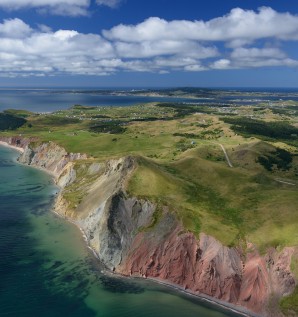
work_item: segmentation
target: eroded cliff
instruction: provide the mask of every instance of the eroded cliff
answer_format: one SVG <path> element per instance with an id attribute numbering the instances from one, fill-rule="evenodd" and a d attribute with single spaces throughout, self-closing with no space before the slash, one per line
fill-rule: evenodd
<path id="1" fill-rule="evenodd" d="M 226 247 L 212 237 L 202 233 L 198 236 L 186 231 L 177 217 L 168 207 L 158 205 L 145 199 L 127 196 L 125 186 L 137 163 L 135 158 L 129 157 L 100 162 L 92 160 L 81 154 L 69 154 L 62 148 L 51 142 L 32 146 L 32 140 L 23 140 L 19 138 L 1 140 L 24 149 L 20 157 L 20 162 L 47 170 L 53 174 L 61 189 L 55 208 L 58 213 L 74 221 L 85 233 L 88 243 L 103 263 L 111 270 L 124 275 L 152 278 L 177 286 L 197 295 L 205 295 L 232 304 L 236 307 L 243 307 L 262 316 L 283 316 L 278 310 L 278 299 L 294 290 L 296 282 L 290 268 L 291 260 L 295 248 L 284 248 L 281 252 L 271 247 L 265 255 L 260 255 L 254 245 L 248 243 L 246 249 Z"/>

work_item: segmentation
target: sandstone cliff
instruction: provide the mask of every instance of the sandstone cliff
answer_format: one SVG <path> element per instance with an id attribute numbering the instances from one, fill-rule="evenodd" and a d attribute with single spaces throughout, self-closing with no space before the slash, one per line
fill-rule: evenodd
<path id="1" fill-rule="evenodd" d="M 198 237 L 191 233 L 185 231 L 175 214 L 165 207 L 158 211 L 159 219 L 155 221 L 158 206 L 147 200 L 128 196 L 125 191 L 125 184 L 135 167 L 135 159 L 130 157 L 111 160 L 105 163 L 88 160 L 84 154 L 69 154 L 62 148 L 51 142 L 34 146 L 30 145 L 31 140 L 24 140 L 20 138 L 1 139 L 0 140 L 24 148 L 24 152 L 20 157 L 20 162 L 50 171 L 62 189 L 56 202 L 56 211 L 75 222 L 85 233 L 88 243 L 108 269 L 124 275 L 152 278 L 180 287 L 194 294 L 208 296 L 232 304 L 236 307 L 244 307 L 260 316 L 283 316 L 278 310 L 278 299 L 294 290 L 296 283 L 295 278 L 290 269 L 291 258 L 295 248 L 286 248 L 281 251 L 272 248 L 264 255 L 260 255 L 253 245 L 248 244 L 245 252 L 240 248 L 231 248 L 224 246 L 214 238 L 203 233 Z"/>

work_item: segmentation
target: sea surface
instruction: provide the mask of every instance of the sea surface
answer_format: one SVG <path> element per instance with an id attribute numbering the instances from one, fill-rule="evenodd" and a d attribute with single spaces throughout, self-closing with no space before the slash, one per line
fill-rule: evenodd
<path id="1" fill-rule="evenodd" d="M 291 100 L 298 101 L 298 89 L 263 89 L 259 88 L 251 89 L 205 89 L 202 93 L 202 97 L 195 99 L 168 97 L 151 97 L 147 96 L 121 95 L 114 94 L 113 90 L 108 91 L 106 90 L 81 88 L 65 89 L 52 88 L 42 89 L 6 89 L 2 88 L 0 91 L 0 111 L 8 109 L 23 109 L 35 112 L 53 112 L 59 110 L 67 109 L 74 105 L 97 106 L 124 106 L 133 105 L 151 102 L 178 102 L 180 103 L 187 102 L 202 104 L 230 104 L 241 105 L 256 104 L 261 102 L 284 101 Z M 121 90 L 122 95 L 132 89 Z"/>
<path id="2" fill-rule="evenodd" d="M 190 99 L 182 98 L 160 97 L 153 97 L 113 95 L 98 93 L 84 89 L 75 89 L 71 90 L 55 89 L 0 89 L 0 111 L 8 109 L 17 109 L 28 110 L 34 112 L 55 112 L 53 111 L 68 109 L 74 105 L 95 106 L 126 106 L 159 101 L 166 102 L 186 102 Z M 194 98 L 193 102 L 197 100 Z M 202 102 L 201 98 L 199 101 Z"/>
<path id="3" fill-rule="evenodd" d="M 110 275 L 103 274 L 101 264 L 94 256 L 86 246 L 80 231 L 72 224 L 58 217 L 51 211 L 55 194 L 57 190 L 50 176 L 36 169 L 16 163 L 18 152 L 0 145 L 0 316 L 21 317 L 90 317 L 182 317 L 235 317 L 240 315 L 222 310 L 193 297 L 188 296 L 170 288 L 147 280 L 122 278 Z"/>

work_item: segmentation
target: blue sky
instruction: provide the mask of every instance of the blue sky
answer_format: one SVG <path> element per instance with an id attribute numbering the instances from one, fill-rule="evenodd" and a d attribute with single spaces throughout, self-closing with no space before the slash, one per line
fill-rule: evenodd
<path id="1" fill-rule="evenodd" d="M 36 86 L 136 87 L 183 86 L 218 87 L 298 87 L 298 2 L 274 0 L 263 1 L 245 0 L 238 1 L 210 0 L 206 1 L 192 0 L 9 0 L 0 0 L 0 86 Z"/>

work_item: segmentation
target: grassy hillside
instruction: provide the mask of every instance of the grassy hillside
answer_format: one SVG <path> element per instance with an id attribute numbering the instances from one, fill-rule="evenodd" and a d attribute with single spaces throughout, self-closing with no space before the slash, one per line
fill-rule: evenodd
<path id="1" fill-rule="evenodd" d="M 174 104 L 155 104 L 151 104 L 127 107 L 86 107 L 78 105 L 70 109 L 45 115 L 25 113 L 28 123 L 18 129 L 17 133 L 26 136 L 36 136 L 42 141 L 53 141 L 61 145 L 69 152 L 84 152 L 98 161 L 129 155 L 138 156 L 138 166 L 127 187 L 129 194 L 152 200 L 160 206 L 167 206 L 183 223 L 186 230 L 193 231 L 197 236 L 201 231 L 212 235 L 227 245 L 238 245 L 248 240 L 256 244 L 263 251 L 270 246 L 298 245 L 297 223 L 298 219 L 297 209 L 298 201 L 298 160 L 295 134 L 298 124 L 298 120 L 291 110 L 297 104 L 291 103 L 284 113 L 277 102 L 276 107 L 257 106 L 233 107 Z M 79 200 L 80 195 L 77 189 L 71 187 L 67 194 L 70 201 L 75 205 Z M 224 147 L 233 167 L 228 166 L 225 155 L 220 145 Z M 2 135 L 8 135 L 12 132 L 2 132 Z"/>
<path id="2" fill-rule="evenodd" d="M 151 104 L 127 107 L 87 107 L 78 105 L 68 110 L 42 115 L 17 110 L 10 110 L 0 116 L 0 130 L 17 129 L 15 132 L 9 131 L 0 132 L 0 135 L 9 136 L 14 133 L 26 137 L 36 136 L 42 142 L 53 141 L 62 146 L 69 152 L 87 153 L 91 160 L 77 162 L 75 168 L 77 175 L 76 182 L 66 188 L 64 195 L 73 209 L 78 205 L 97 175 L 90 176 L 88 171 L 91 163 L 133 154 L 137 159 L 137 167 L 127 185 L 128 194 L 153 201 L 158 205 L 152 224 L 142 230 L 149 230 L 158 223 L 163 209 L 166 208 L 180 219 L 185 231 L 189 231 L 198 236 L 201 231 L 213 236 L 226 245 L 245 247 L 247 241 L 253 242 L 264 253 L 269 246 L 279 249 L 285 246 L 298 246 L 298 240 L 298 131 L 297 103 L 289 101 L 287 105 L 277 102 L 269 105 L 263 104 L 252 106 L 189 105 L 181 104 Z M 297 288 L 293 295 L 284 298 L 280 304 L 283 311 L 290 315 L 292 311 L 297 311 Z M 297 257 L 293 257 L 292 270 L 298 277 Z M 229 167 L 223 148 L 230 160 L 233 167 Z"/>

